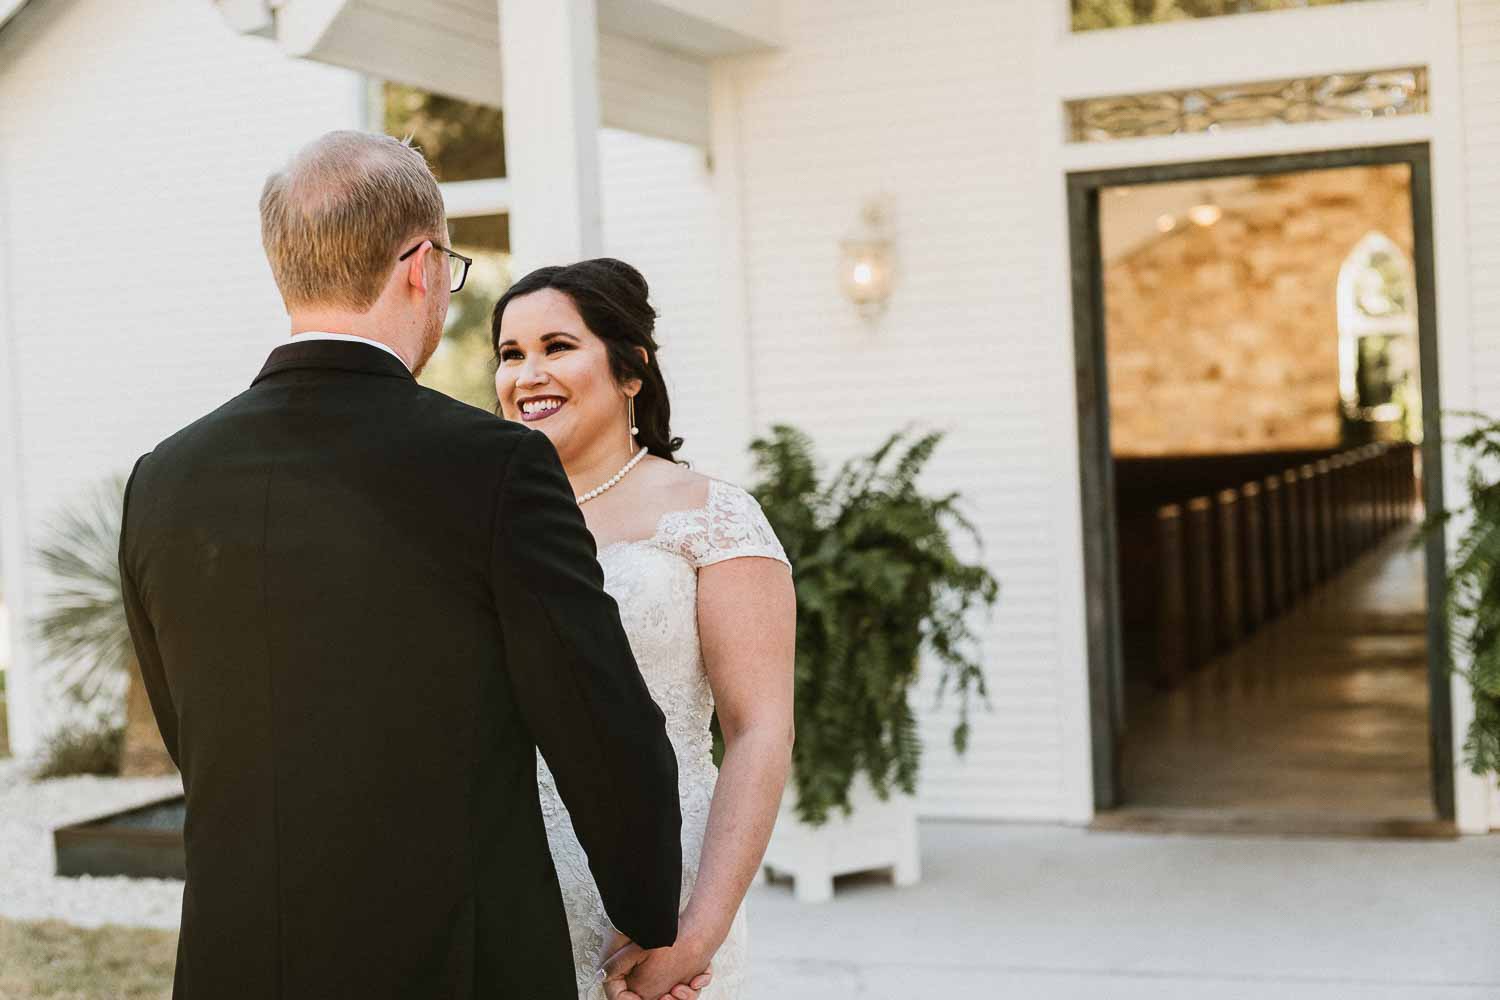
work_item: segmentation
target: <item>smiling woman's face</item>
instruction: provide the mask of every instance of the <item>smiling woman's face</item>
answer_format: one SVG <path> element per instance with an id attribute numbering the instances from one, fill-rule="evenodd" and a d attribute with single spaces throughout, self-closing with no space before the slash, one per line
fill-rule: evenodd
<path id="1" fill-rule="evenodd" d="M 510 300 L 502 317 L 498 346 L 499 362 L 496 374 L 496 393 L 504 417 L 545 432 L 556 448 L 565 466 L 580 456 L 592 445 L 611 440 L 628 441 L 625 389 L 614 380 L 605 343 L 588 329 L 569 296 L 554 289 L 544 289 Z"/>

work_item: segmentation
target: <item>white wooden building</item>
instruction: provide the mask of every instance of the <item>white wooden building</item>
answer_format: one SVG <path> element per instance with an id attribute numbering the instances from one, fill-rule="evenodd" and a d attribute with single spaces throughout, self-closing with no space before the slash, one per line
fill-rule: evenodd
<path id="1" fill-rule="evenodd" d="M 745 474 L 744 442 L 775 421 L 807 428 L 830 461 L 872 446 L 886 432 L 913 422 L 949 430 L 931 481 L 964 491 L 1004 594 L 984 639 L 993 711 L 979 714 L 967 758 L 948 750 L 951 708 L 929 709 L 920 807 L 927 816 L 1088 822 L 1096 810 L 1099 704 L 1091 699 L 1090 589 L 1086 569 L 1068 176 L 1096 170 L 1397 146 L 1423 147 L 1430 160 L 1438 377 L 1445 409 L 1500 408 L 1500 72 L 1500 4 L 1493 0 L 1390 0 L 1092 32 L 1071 31 L 1067 0 L 537 0 L 2 0 L 0 30 L 0 517 L 6 605 L 24 621 L 41 585 L 27 555 L 56 505 L 244 386 L 285 327 L 258 241 L 256 199 L 265 174 L 316 133 L 368 124 L 368 78 L 396 80 L 505 108 L 509 177 L 482 195 L 509 210 L 517 274 L 537 264 L 607 252 L 636 262 L 656 289 L 677 426 L 697 467 L 737 479 Z M 1069 101 L 1412 68 L 1426 69 L 1418 112 L 1091 142 L 1070 127 Z M 864 315 L 840 287 L 841 247 L 873 200 L 887 208 L 895 278 L 883 312 Z M 50 717 L 37 693 L 35 652 L 17 627 L 9 679 L 12 741 L 35 748 Z M 1453 765 L 1453 818 L 1465 832 L 1500 826 L 1492 788 Z M 1465 727 L 1468 695 L 1455 684 L 1452 733 Z"/>

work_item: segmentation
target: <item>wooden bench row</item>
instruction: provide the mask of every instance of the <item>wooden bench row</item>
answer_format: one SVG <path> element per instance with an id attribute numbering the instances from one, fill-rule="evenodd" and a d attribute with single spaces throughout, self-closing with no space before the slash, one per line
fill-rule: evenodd
<path id="1" fill-rule="evenodd" d="M 1218 654 L 1238 644 L 1266 622 L 1290 610 L 1320 582 L 1331 577 L 1414 516 L 1418 496 L 1412 444 L 1371 444 L 1182 502 L 1162 505 L 1156 511 L 1152 564 L 1156 574 L 1156 681 L 1171 686 Z"/>

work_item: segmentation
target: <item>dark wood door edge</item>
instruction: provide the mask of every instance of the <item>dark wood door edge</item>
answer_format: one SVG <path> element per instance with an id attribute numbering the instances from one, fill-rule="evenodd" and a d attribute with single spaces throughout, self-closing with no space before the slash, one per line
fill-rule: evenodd
<path id="1" fill-rule="evenodd" d="M 1443 510 L 1441 408 L 1438 379 L 1437 308 L 1430 147 L 1427 142 L 1069 172 L 1063 186 L 1068 216 L 1074 358 L 1078 413 L 1079 457 L 1093 785 L 1095 810 L 1112 810 L 1128 800 L 1129 790 L 1121 787 L 1118 744 L 1125 726 L 1118 567 L 1115 546 L 1114 471 L 1110 444 L 1098 192 L 1106 187 L 1405 163 L 1411 168 L 1411 204 L 1418 299 L 1424 438 L 1422 447 L 1424 500 L 1428 510 Z M 1441 611 L 1446 599 L 1446 551 L 1441 529 L 1426 536 L 1429 684 L 1429 745 L 1432 791 L 1436 812 L 1446 820 L 1454 816 L 1454 758 L 1446 625 Z"/>

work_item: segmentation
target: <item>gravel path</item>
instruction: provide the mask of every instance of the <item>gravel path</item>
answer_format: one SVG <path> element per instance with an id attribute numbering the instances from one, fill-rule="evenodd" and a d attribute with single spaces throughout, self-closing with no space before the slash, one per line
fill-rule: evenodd
<path id="1" fill-rule="evenodd" d="M 20 761 L 0 759 L 0 917 L 29 920 L 55 919 L 79 926 L 94 927 L 106 924 L 177 929 L 180 913 L 183 883 L 173 880 L 114 878 L 61 878 L 54 876 L 53 828 L 182 791 L 179 778 L 121 779 L 77 777 L 31 782 Z"/>

